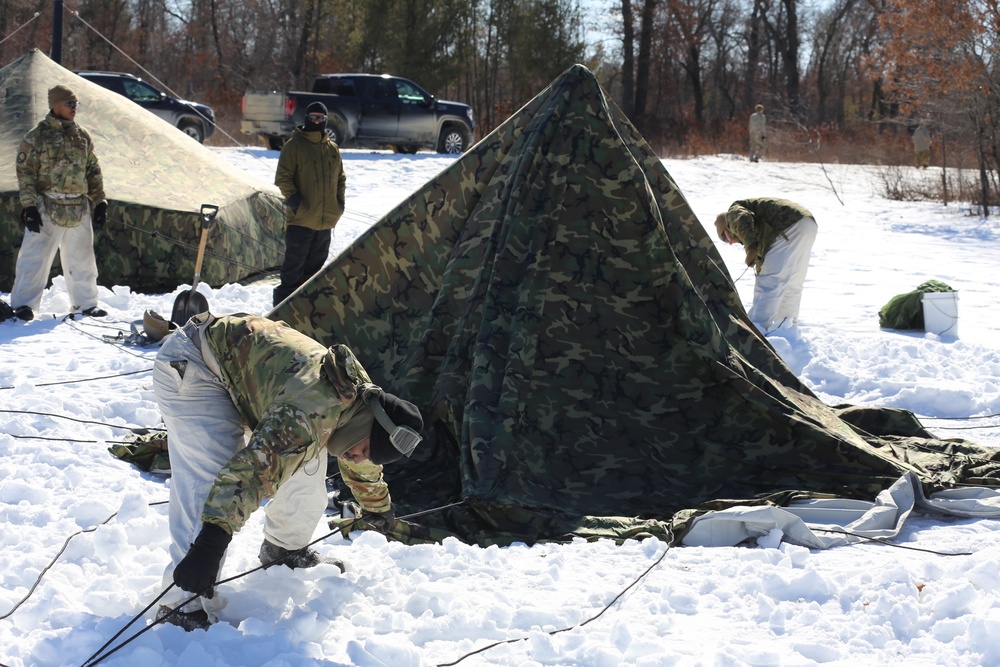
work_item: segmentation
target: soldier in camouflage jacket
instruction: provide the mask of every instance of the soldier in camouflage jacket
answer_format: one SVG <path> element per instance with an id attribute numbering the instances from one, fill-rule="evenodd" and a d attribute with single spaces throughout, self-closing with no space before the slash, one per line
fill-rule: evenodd
<path id="1" fill-rule="evenodd" d="M 223 604 L 211 591 L 231 538 L 267 498 L 260 560 L 266 566 L 276 559 L 291 567 L 310 567 L 323 561 L 314 551 L 305 548 L 327 506 L 326 471 L 328 454 L 337 457 L 342 477 L 367 515 L 393 522 L 390 497 L 381 466 L 411 452 L 400 452 L 374 414 L 373 402 L 383 405 L 391 420 L 419 432 L 423 425 L 416 407 L 373 386 L 364 368 L 345 345 L 328 348 L 282 323 L 247 314 L 215 317 L 205 312 L 165 338 L 154 365 L 154 390 L 167 430 L 172 474 L 170 505 L 171 558 L 164 575 L 164 584 L 176 583 L 160 612 L 164 618 L 184 627 L 205 627 Z M 190 608 L 174 609 L 187 596 L 182 591 L 204 594 Z M 249 440 L 244 440 L 244 427 L 250 428 Z"/>
<path id="2" fill-rule="evenodd" d="M 26 230 L 17 259 L 11 303 L 20 319 L 30 320 L 38 309 L 56 251 L 60 253 L 67 288 L 73 309 L 81 309 L 85 314 L 99 316 L 107 314 L 98 307 L 97 269 L 94 247 L 94 231 L 106 222 L 107 206 L 101 170 L 90 134 L 75 122 L 78 102 L 76 95 L 67 87 L 58 85 L 50 89 L 48 96 L 50 112 L 37 126 L 25 135 L 16 158 L 16 168 L 22 209 L 21 218 Z"/>
<path id="3" fill-rule="evenodd" d="M 746 265 L 755 267 L 756 275 L 754 295 L 749 317 L 762 332 L 766 333 L 779 328 L 797 326 L 802 292 L 812 248 L 817 232 L 817 223 L 808 209 L 794 202 L 778 198 L 753 198 L 734 202 L 727 211 L 718 215 L 715 224 L 718 235 L 724 242 L 743 244 L 746 254 Z"/>

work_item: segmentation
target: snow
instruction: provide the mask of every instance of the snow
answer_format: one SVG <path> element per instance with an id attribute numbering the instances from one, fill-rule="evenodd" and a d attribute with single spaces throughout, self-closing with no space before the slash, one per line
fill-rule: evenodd
<path id="1" fill-rule="evenodd" d="M 425 667 L 461 661 L 461 665 L 636 665 L 1000 665 L 1000 524 L 993 521 L 915 516 L 892 546 L 868 543 L 817 552 L 780 542 L 775 534 L 738 548 L 668 548 L 656 540 L 478 548 L 450 539 L 439 545 L 404 546 L 372 533 L 327 537 L 316 548 L 348 562 L 346 575 L 327 564 L 304 572 L 272 567 L 221 585 L 228 602 L 220 622 L 205 633 L 158 624 L 100 662 L 105 665 L 323 667 L 343 665 Z M 168 315 L 184 284 L 169 294 L 134 294 L 126 285 L 100 290 L 108 319 L 63 320 L 69 304 L 61 277 L 46 292 L 36 321 L 0 324 L 0 664 L 12 667 L 87 664 L 102 645 L 119 646 L 146 626 L 143 618 L 125 627 L 157 598 L 167 554 L 166 483 L 108 455 L 107 446 L 129 434 L 126 427 L 159 425 L 149 372 L 156 349 L 110 345 L 101 338 L 127 329 L 148 307 Z M 751 164 L 733 155 L 664 162 L 706 226 L 735 198 L 781 195 L 806 205 L 820 222 L 798 329 L 771 334 L 769 340 L 797 374 L 827 402 L 899 407 L 913 411 L 937 434 L 1000 446 L 1000 385 L 1000 321 L 994 310 L 1000 290 L 1000 225 L 957 205 L 890 201 L 879 195 L 879 169 L 867 166 L 770 163 Z M 337 228 L 333 252 L 339 252 L 383 214 L 453 161 L 453 157 L 347 150 L 348 213 Z M 959 336 L 880 331 L 876 312 L 891 298 L 935 277 L 959 290 Z M 199 286 L 215 312 L 267 312 L 272 284 Z M 259 511 L 235 538 L 222 576 L 231 578 L 256 567 L 262 520 Z M 217 149 L 229 162 L 271 181 L 278 153 L 245 148 Z M 738 245 L 720 249 L 747 306 L 752 296 L 753 274 L 745 271 Z M 939 173 L 907 171 L 908 178 L 939 178 Z"/>

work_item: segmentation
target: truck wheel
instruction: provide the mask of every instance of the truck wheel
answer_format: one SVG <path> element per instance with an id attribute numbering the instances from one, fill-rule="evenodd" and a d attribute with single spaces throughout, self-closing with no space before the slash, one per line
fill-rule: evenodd
<path id="1" fill-rule="evenodd" d="M 186 121 L 179 124 L 178 129 L 202 144 L 204 140 L 204 134 L 202 128 L 198 123 L 190 121 Z"/>
<path id="2" fill-rule="evenodd" d="M 266 139 L 267 145 L 270 150 L 281 150 L 286 140 L 282 137 L 267 136 Z"/>
<path id="3" fill-rule="evenodd" d="M 459 154 L 465 151 L 468 147 L 469 143 L 469 139 L 467 131 L 455 125 L 449 125 L 444 127 L 440 135 L 438 143 L 438 153 Z"/>
<path id="4" fill-rule="evenodd" d="M 328 121 L 327 130 L 333 142 L 339 146 L 343 142 L 344 136 L 344 123 L 339 117 L 331 116 Z"/>

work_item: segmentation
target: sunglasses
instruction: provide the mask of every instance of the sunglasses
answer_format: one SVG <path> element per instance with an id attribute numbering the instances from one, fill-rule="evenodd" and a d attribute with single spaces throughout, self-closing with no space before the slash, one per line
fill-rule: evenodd
<path id="1" fill-rule="evenodd" d="M 78 101 L 71 101 L 66 103 L 66 106 L 72 109 L 76 109 L 78 107 L 79 103 Z"/>
<path id="2" fill-rule="evenodd" d="M 317 113 L 310 113 L 306 115 L 307 120 L 313 123 L 318 123 L 328 119 L 327 114 Z"/>

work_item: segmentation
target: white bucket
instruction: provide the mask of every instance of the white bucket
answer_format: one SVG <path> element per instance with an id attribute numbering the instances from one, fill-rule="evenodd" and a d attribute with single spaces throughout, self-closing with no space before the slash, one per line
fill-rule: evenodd
<path id="1" fill-rule="evenodd" d="M 922 302 L 924 321 L 924 328 L 926 332 L 954 337 L 958 337 L 958 292 L 928 292 L 922 294 Z"/>

